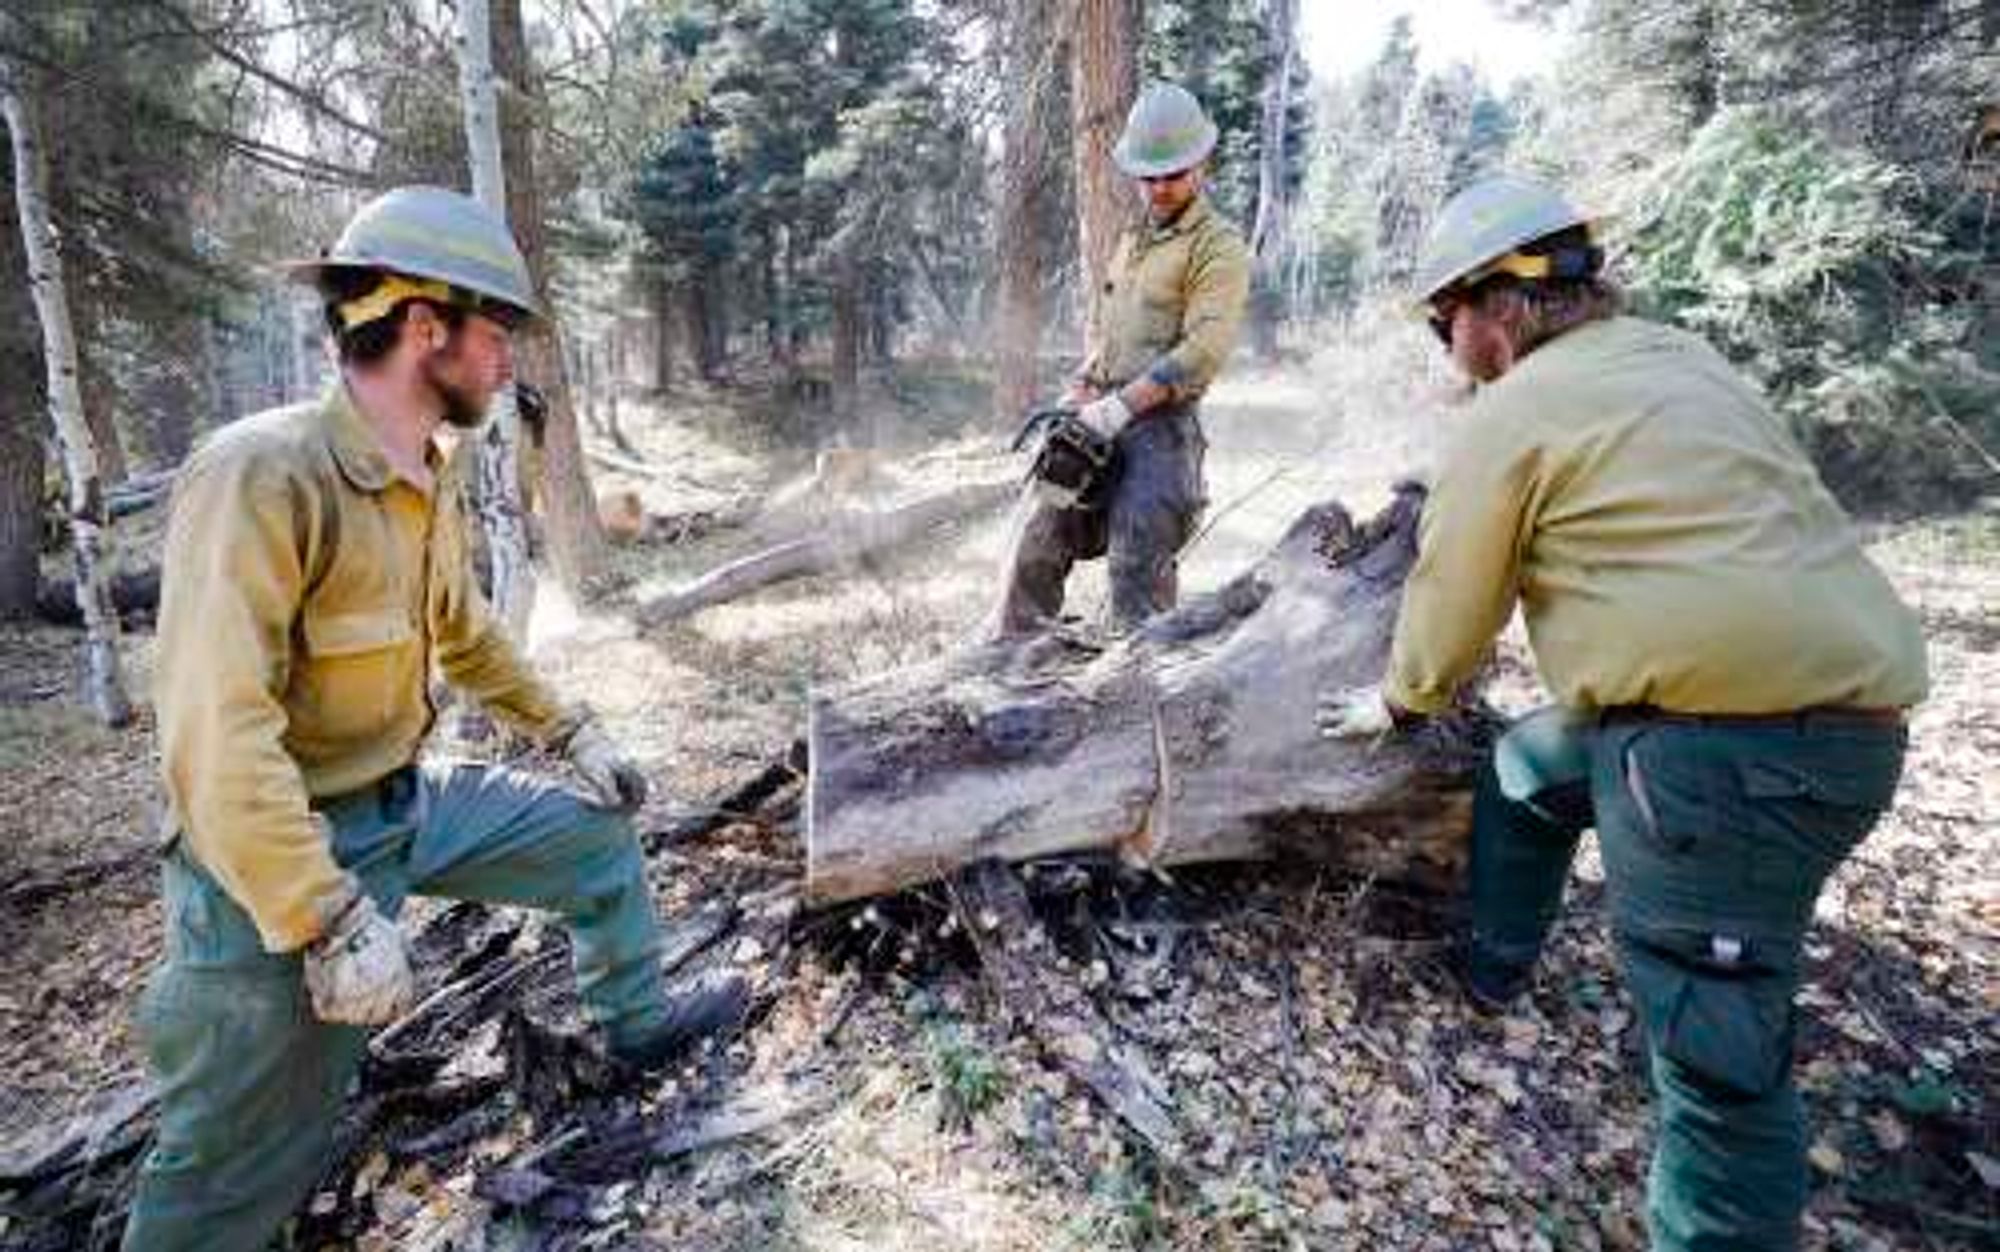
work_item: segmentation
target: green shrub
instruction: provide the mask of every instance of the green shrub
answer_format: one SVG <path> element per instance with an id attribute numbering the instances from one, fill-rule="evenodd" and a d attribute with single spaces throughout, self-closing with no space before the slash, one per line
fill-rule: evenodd
<path id="1" fill-rule="evenodd" d="M 1836 148 L 1769 112 L 1725 110 L 1695 134 L 1685 150 L 1656 169 L 1637 197 L 1623 269 L 1637 310 L 1701 332 L 1761 383 L 1819 462 L 1829 484 L 1854 508 L 1890 512 L 1960 506 L 1996 485 L 1995 447 L 2000 437 L 2000 373 L 1977 353 L 1991 315 L 1981 257 L 1965 246 L 1992 247 L 1986 239 L 1955 237 L 1936 197 L 1911 173 L 1857 152 Z"/>

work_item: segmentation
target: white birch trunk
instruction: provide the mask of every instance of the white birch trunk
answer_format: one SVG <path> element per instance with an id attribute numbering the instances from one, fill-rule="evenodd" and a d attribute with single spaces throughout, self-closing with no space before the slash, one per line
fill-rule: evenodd
<path id="1" fill-rule="evenodd" d="M 1288 220 L 1287 194 L 1284 181 L 1286 165 L 1287 116 L 1291 103 L 1291 74 L 1295 49 L 1298 0 L 1267 0 L 1265 20 L 1272 66 L 1265 86 L 1261 120 L 1259 185 L 1251 245 L 1259 267 L 1274 267 L 1281 252 Z"/>
<path id="2" fill-rule="evenodd" d="M 497 615 L 515 642 L 525 642 L 535 589 L 519 475 L 520 422 L 512 388 L 496 396 L 482 437 L 478 475 L 481 521 L 486 534 L 492 578 L 491 596 Z M 506 220 L 506 196 L 493 71 L 489 6 L 486 0 L 459 0 L 459 62 L 461 95 L 474 197 Z"/>
<path id="3" fill-rule="evenodd" d="M 108 727 L 127 725 L 133 712 L 123 677 L 118 645 L 120 630 L 110 591 L 112 539 L 99 473 L 98 452 L 84 416 L 78 382 L 78 362 L 58 239 L 47 209 L 47 165 L 34 118 L 30 70 L 9 58 L 0 55 L 0 107 L 12 138 L 16 199 L 31 293 L 43 331 L 49 406 L 64 461 L 76 566 L 75 588 L 86 629 L 87 693 L 94 710 Z M 9 20 L 0 15 L 0 36 L 11 35 Z"/>

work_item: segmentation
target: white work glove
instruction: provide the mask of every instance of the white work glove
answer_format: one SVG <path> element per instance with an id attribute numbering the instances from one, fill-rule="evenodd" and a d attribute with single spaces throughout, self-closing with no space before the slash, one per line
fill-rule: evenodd
<path id="1" fill-rule="evenodd" d="M 1395 719 L 1378 683 L 1364 687 L 1324 693 L 1319 700 L 1316 719 L 1322 737 L 1333 739 L 1380 737 L 1394 728 Z"/>
<path id="2" fill-rule="evenodd" d="M 1125 425 L 1129 423 L 1133 415 L 1118 393 L 1115 391 L 1082 407 L 1077 414 L 1078 421 L 1106 439 L 1114 438 Z"/>
<path id="3" fill-rule="evenodd" d="M 303 955 L 304 977 L 315 1015 L 325 1022 L 355 1025 L 381 1025 L 395 1020 L 408 1010 L 414 995 L 414 981 L 405 940 L 397 924 L 383 915 L 356 880 L 347 878 L 345 901 L 333 905 L 335 911 L 321 936 L 307 946 Z"/>
<path id="4" fill-rule="evenodd" d="M 644 775 L 594 719 L 586 719 L 571 733 L 564 746 L 565 755 L 589 790 L 597 806 L 627 814 L 636 810 L 646 798 L 647 783 Z"/>

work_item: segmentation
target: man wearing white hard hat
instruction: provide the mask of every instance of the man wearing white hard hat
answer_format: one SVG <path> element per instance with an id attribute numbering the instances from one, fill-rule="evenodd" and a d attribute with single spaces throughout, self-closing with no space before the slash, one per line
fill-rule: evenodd
<path id="1" fill-rule="evenodd" d="M 158 738 L 172 833 L 164 864 L 166 954 L 140 1001 L 137 1026 L 161 1091 L 158 1135 L 141 1169 L 124 1241 L 131 1252 L 252 1252 L 265 1246 L 327 1166 L 339 1109 L 374 1027 L 409 1010 L 415 981 L 396 915 L 412 893 L 551 909 L 565 920 L 581 1000 L 616 1068 L 636 1077 L 741 1013 L 740 981 L 669 998 L 657 960 L 658 926 L 630 816 L 645 797 L 645 779 L 586 710 L 562 704 L 494 623 L 471 572 L 459 466 L 438 439 L 447 428 L 475 426 L 512 374 L 510 330 L 539 312 L 526 265 L 504 224 L 475 200 L 440 188 L 392 190 L 361 209 L 326 255 L 292 268 L 318 290 L 339 358 L 339 377 L 320 400 L 252 416 L 220 430 L 192 456 L 177 482 L 166 544 L 155 679 Z M 435 714 L 428 695 L 431 668 L 502 721 L 568 758 L 584 791 L 502 767 L 418 760 Z"/>
<path id="2" fill-rule="evenodd" d="M 1381 736 L 1446 708 L 1519 604 L 1543 681 L 1558 703 L 1519 721 L 1501 740 L 1475 791 L 1471 856 L 1471 928 L 1455 969 L 1476 1006 L 1500 1012 L 1528 992 L 1582 830 L 1597 829 L 1616 953 L 1644 1027 L 1660 1127 L 1646 1206 L 1653 1247 L 1667 1252 L 1772 1251 L 1796 1247 L 1805 1195 L 1805 1127 L 1792 1076 L 1793 1010 L 1805 934 L 1822 884 L 1889 806 L 1903 764 L 1905 710 L 1926 694 L 1926 662 L 1917 620 L 1863 553 L 1853 529 L 1800 447 L 1755 388 L 1698 336 L 1620 314 L 1592 222 L 1548 186 L 1501 175 L 1468 187 L 1444 206 L 1419 270 L 1415 296 L 1459 368 L 1478 385 L 1431 489 L 1383 683 L 1323 700 L 1319 722 L 1328 736 Z"/>
<path id="3" fill-rule="evenodd" d="M 1206 445 L 1197 416 L 1198 402 L 1232 351 L 1240 331 L 1249 287 L 1250 258 L 1241 238 L 1202 194 L 1207 165 L 1218 131 L 1190 92 L 1172 83 L 1152 83 L 1138 96 L 1113 155 L 1147 206 L 1144 221 L 1121 237 L 1102 285 L 1091 294 L 1093 336 L 1066 398 L 1084 425 L 1115 448 L 1107 478 L 1073 505 L 1040 504 L 1027 520 L 1015 547 L 999 613 L 1002 634 L 1030 632 L 1060 615 L 1067 578 L 1076 560 L 1108 557 L 1113 625 L 1128 629 L 1175 603 L 1179 552 L 1192 535 L 1206 500 L 1202 463 Z"/>

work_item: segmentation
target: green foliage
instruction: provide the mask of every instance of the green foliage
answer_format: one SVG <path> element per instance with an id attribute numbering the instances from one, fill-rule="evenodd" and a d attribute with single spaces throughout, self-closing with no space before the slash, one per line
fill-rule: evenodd
<path id="1" fill-rule="evenodd" d="M 1853 505 L 1871 508 L 1962 502 L 1991 486 L 1991 465 L 1982 452 L 1999 435 L 2000 377 L 1976 358 L 1980 293 L 1976 264 L 1933 229 L 1923 186 L 1906 170 L 1804 133 L 1783 116 L 1751 110 L 1725 110 L 1694 134 L 1684 151 L 1656 168 L 1637 196 L 1629 256 L 1630 288 L 1641 310 L 1701 332 L 1759 381 L 1819 458 L 1831 484 Z"/>
<path id="2" fill-rule="evenodd" d="M 738 212 L 732 189 L 725 183 L 710 130 L 697 117 L 667 132 L 642 164 L 632 189 L 632 215 L 660 257 L 681 274 L 702 271 L 726 259 L 733 251 Z"/>
<path id="3" fill-rule="evenodd" d="M 1005 1092 L 1005 1076 L 997 1061 L 964 1033 L 957 1023 L 941 1018 L 929 1022 L 926 1031 L 931 1065 L 936 1077 L 943 1118 L 948 1124 L 964 1126 L 999 1100 Z"/>

